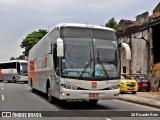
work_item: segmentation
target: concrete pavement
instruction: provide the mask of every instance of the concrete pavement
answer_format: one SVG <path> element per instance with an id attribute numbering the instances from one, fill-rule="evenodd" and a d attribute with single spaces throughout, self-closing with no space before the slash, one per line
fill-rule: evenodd
<path id="1" fill-rule="evenodd" d="M 121 100 L 130 102 L 139 104 L 148 106 L 158 108 L 160 109 L 160 92 L 138 92 L 135 94 L 128 93 L 120 94 L 118 99 Z"/>

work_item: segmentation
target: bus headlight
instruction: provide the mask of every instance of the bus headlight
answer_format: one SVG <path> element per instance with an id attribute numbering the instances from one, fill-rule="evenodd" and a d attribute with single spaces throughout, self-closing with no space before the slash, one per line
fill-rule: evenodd
<path id="1" fill-rule="evenodd" d="M 67 89 L 71 89 L 76 90 L 78 89 L 78 87 L 73 85 L 61 84 L 62 87 Z"/>

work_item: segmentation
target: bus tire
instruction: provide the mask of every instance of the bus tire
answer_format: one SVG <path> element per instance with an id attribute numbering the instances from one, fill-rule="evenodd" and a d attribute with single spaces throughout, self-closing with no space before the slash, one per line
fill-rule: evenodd
<path id="1" fill-rule="evenodd" d="M 88 101 L 92 104 L 97 104 L 98 100 L 99 99 L 91 99 Z"/>
<path id="2" fill-rule="evenodd" d="M 54 97 L 53 97 L 51 88 L 49 80 L 47 80 L 46 89 L 47 97 L 49 102 L 52 103 L 57 103 L 58 101 L 58 99 Z"/>
<path id="3" fill-rule="evenodd" d="M 53 102 L 53 98 L 50 85 L 47 87 L 47 94 L 48 100 L 51 104 Z"/>
<path id="4" fill-rule="evenodd" d="M 17 82 L 15 77 L 13 77 L 13 83 L 16 83 Z"/>

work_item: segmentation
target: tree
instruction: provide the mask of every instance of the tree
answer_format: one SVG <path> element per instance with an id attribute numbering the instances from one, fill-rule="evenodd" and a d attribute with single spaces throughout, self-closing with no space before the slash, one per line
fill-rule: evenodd
<path id="1" fill-rule="evenodd" d="M 41 39 L 48 33 L 48 31 L 43 29 L 39 29 L 38 31 L 35 31 L 30 34 L 29 33 L 24 40 L 23 38 L 23 42 L 22 40 L 20 47 L 22 48 L 25 48 L 25 51 L 22 53 L 26 56 L 28 56 L 29 50 Z"/>
<path id="2" fill-rule="evenodd" d="M 21 55 L 15 59 L 21 60 L 25 60 L 25 56 L 24 55 Z"/>
<path id="3" fill-rule="evenodd" d="M 105 27 L 108 27 L 113 28 L 117 33 L 120 29 L 120 26 L 119 26 L 114 18 L 111 18 L 105 25 Z"/>
<path id="4" fill-rule="evenodd" d="M 10 60 L 16 60 L 16 58 L 15 57 L 11 57 Z"/>

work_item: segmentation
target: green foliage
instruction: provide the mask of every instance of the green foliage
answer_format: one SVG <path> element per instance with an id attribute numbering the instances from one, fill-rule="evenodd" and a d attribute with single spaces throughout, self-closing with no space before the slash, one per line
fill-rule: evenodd
<path id="1" fill-rule="evenodd" d="M 15 59 L 21 60 L 25 60 L 25 56 L 24 55 L 21 55 Z"/>
<path id="2" fill-rule="evenodd" d="M 14 58 L 16 57 L 11 57 L 10 60 L 25 60 L 25 56 L 23 55 L 18 56 L 20 57 Z"/>
<path id="3" fill-rule="evenodd" d="M 117 33 L 120 29 L 120 27 L 114 18 L 111 18 L 105 25 L 105 27 L 108 27 L 113 28 Z"/>
<path id="4" fill-rule="evenodd" d="M 29 33 L 24 40 L 23 38 L 23 42 L 22 40 L 20 47 L 22 48 L 25 48 L 25 51 L 22 53 L 26 56 L 28 56 L 29 50 L 41 39 L 48 33 L 47 30 L 40 29 L 37 31 L 35 31 L 30 34 Z"/>
<path id="5" fill-rule="evenodd" d="M 15 57 L 11 57 L 10 60 L 16 60 L 16 58 Z"/>

